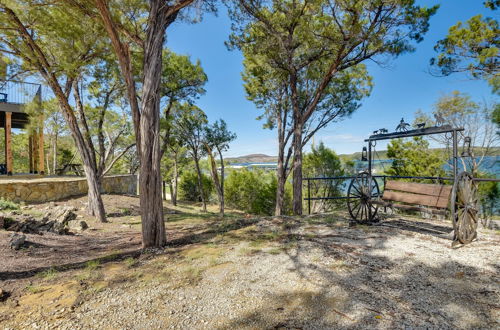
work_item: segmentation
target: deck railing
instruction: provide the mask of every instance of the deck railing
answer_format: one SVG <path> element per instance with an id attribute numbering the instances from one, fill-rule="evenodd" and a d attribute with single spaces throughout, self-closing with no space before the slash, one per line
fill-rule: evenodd
<path id="1" fill-rule="evenodd" d="M 11 80 L 0 80 L 0 103 L 21 104 L 26 104 L 31 102 L 37 97 L 41 100 L 41 85 L 34 83 Z"/>

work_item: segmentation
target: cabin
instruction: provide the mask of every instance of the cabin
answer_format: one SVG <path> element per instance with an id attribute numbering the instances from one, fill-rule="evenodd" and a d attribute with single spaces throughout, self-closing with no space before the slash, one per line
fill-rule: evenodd
<path id="1" fill-rule="evenodd" d="M 4 160 L 0 159 L 0 174 L 7 175 L 11 175 L 16 172 L 13 166 L 12 139 L 12 129 L 26 129 L 30 132 L 29 137 L 28 151 L 29 159 L 29 172 L 35 174 L 44 174 L 43 121 L 43 115 L 41 107 L 42 103 L 42 85 L 34 83 L 6 79 L 0 75 L 0 127 L 4 132 Z M 30 111 L 31 115 L 27 114 L 25 104 L 35 104 L 35 111 Z"/>

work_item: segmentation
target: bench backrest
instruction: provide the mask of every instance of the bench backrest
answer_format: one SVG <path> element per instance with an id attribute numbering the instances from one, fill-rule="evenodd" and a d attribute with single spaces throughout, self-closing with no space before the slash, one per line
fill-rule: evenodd
<path id="1" fill-rule="evenodd" d="M 388 180 L 385 184 L 384 192 L 382 198 L 383 200 L 390 201 L 400 202 L 408 204 L 414 204 L 443 209 L 448 207 L 452 187 L 451 185 L 429 184 L 404 182 Z"/>

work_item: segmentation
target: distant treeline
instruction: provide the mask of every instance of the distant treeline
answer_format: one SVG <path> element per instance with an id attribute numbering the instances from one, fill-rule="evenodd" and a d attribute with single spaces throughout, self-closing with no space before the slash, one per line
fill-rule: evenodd
<path id="1" fill-rule="evenodd" d="M 361 152 L 356 152 L 352 154 L 342 154 L 338 156 L 344 161 L 351 160 L 357 160 L 361 159 Z M 380 151 L 376 150 L 377 157 L 374 159 L 389 159 L 387 156 L 387 150 L 382 150 Z M 493 147 L 488 154 L 488 156 L 500 156 L 500 147 Z M 482 154 L 482 150 L 485 148 L 478 147 L 474 147 L 473 150 L 474 154 Z M 433 148 L 429 150 L 437 150 L 444 153 L 453 152 L 444 148 Z M 459 156 L 462 151 L 462 146 L 459 146 L 458 150 Z"/>

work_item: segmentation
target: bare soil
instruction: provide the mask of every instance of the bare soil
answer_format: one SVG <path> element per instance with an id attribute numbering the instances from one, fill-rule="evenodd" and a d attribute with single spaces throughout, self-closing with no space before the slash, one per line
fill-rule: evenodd
<path id="1" fill-rule="evenodd" d="M 0 288 L 6 292 L 0 304 L 0 324 L 2 328 L 83 329 L 121 328 L 134 329 L 323 329 L 402 328 L 491 329 L 500 327 L 500 236 L 498 231 L 480 229 L 478 241 L 460 248 L 452 248 L 448 237 L 451 227 L 446 221 L 396 215 L 390 216 L 379 225 L 349 227 L 345 214 L 305 217 L 254 217 L 231 211 L 225 219 L 219 219 L 214 205 L 209 213 L 200 213 L 198 205 L 183 204 L 175 208 L 166 205 L 169 246 L 160 250 L 141 251 L 138 198 L 123 196 L 104 196 L 110 223 L 94 223 L 81 209 L 78 214 L 89 223 L 91 229 L 75 236 L 28 235 L 33 247 L 19 251 L 5 249 L 7 233 L 0 230 Z M 83 208 L 85 197 L 61 202 Z M 34 206 L 29 212 L 42 211 L 52 203 Z"/>

